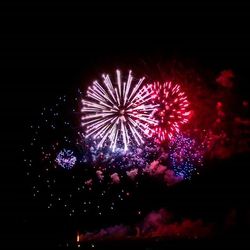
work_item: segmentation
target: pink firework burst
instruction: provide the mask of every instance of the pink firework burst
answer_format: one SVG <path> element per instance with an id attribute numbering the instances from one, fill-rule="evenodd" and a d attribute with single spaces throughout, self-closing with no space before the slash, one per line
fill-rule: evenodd
<path id="1" fill-rule="evenodd" d="M 166 82 L 163 84 L 158 83 L 160 82 L 156 82 L 147 86 L 151 89 L 153 94 L 152 103 L 158 107 L 154 112 L 153 117 L 158 121 L 158 125 L 153 128 L 149 135 L 156 137 L 156 141 L 161 142 L 167 139 L 171 139 L 174 135 L 180 131 L 180 126 L 188 122 L 190 113 L 189 104 L 186 94 L 181 89 L 180 85 L 170 82 Z"/>

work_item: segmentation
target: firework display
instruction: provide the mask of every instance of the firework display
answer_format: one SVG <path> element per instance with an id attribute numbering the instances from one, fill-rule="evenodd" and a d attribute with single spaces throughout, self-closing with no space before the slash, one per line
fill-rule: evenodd
<path id="1" fill-rule="evenodd" d="M 237 126 L 230 125 L 230 129 L 226 128 L 230 122 L 218 122 L 222 112 L 217 112 L 219 100 L 226 107 L 226 101 L 218 98 L 204 100 L 207 89 L 190 99 L 191 88 L 190 92 L 185 93 L 180 85 L 169 82 L 162 83 L 149 83 L 144 77 L 136 81 L 130 70 L 127 77 L 122 77 L 121 71 L 117 70 L 115 76 L 104 74 L 102 82 L 95 81 L 88 88 L 87 93 L 78 91 L 75 98 L 59 97 L 55 104 L 42 110 L 40 120 L 31 125 L 32 136 L 27 147 L 23 150 L 25 155 L 24 160 L 27 165 L 27 173 L 32 183 L 34 197 L 47 194 L 48 208 L 61 207 L 69 216 L 95 214 L 99 216 L 106 214 L 113 214 L 122 207 L 123 202 L 133 198 L 138 190 L 143 186 L 148 186 L 148 181 L 155 178 L 167 187 L 171 187 L 182 181 L 191 180 L 192 176 L 202 172 L 206 156 L 213 157 L 226 156 L 231 152 L 227 149 L 226 145 L 236 145 L 236 141 L 230 141 L 227 131 L 236 134 L 231 128 L 237 129 L 243 120 L 237 119 Z M 204 123 L 203 115 L 205 107 L 209 123 Z M 196 115 L 194 119 L 190 120 L 191 108 L 190 100 L 192 100 L 192 111 Z M 136 213 L 141 214 L 141 204 L 138 204 Z M 190 126 L 182 126 L 189 122 Z M 223 119 L 230 117 L 225 115 Z M 203 124 L 199 128 L 198 124 Z"/>
<path id="2" fill-rule="evenodd" d="M 81 111 L 83 112 L 82 121 L 82 126 L 86 127 L 86 138 L 93 136 L 94 139 L 100 139 L 97 147 L 102 147 L 108 139 L 113 152 L 122 140 L 124 150 L 126 151 L 133 138 L 137 145 L 141 145 L 144 141 L 142 133 L 147 133 L 150 129 L 149 125 L 157 125 L 157 121 L 152 118 L 152 114 L 155 110 L 157 105 L 153 105 L 150 101 L 154 96 L 153 91 L 142 85 L 144 78 L 140 78 L 136 84 L 133 84 L 133 77 L 130 70 L 127 80 L 124 82 L 121 77 L 121 73 L 118 69 L 116 72 L 116 82 L 114 85 L 112 82 L 109 75 L 103 75 L 103 85 L 96 81 L 88 88 L 87 95 L 87 99 L 82 100 L 83 107 Z"/>
<path id="3" fill-rule="evenodd" d="M 180 85 L 170 82 L 166 82 L 163 84 L 158 83 L 160 82 L 156 82 L 147 86 L 152 91 L 153 95 L 153 103 L 157 105 L 157 109 L 155 109 L 153 117 L 158 121 L 158 124 L 148 133 L 152 132 L 152 136 L 155 136 L 160 142 L 167 139 L 171 139 L 175 134 L 180 132 L 180 128 L 182 124 L 188 123 L 188 116 L 190 115 L 189 104 L 186 94 L 182 91 Z"/>

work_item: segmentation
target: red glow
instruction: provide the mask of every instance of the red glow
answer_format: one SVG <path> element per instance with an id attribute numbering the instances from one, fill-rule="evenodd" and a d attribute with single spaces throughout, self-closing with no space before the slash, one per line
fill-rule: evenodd
<path id="1" fill-rule="evenodd" d="M 149 88 L 153 91 L 153 98 L 152 100 L 154 104 L 158 105 L 158 107 L 155 111 L 153 115 L 156 120 L 158 120 L 158 125 L 153 128 L 149 136 L 154 136 L 159 143 L 167 139 L 171 139 L 175 133 L 179 133 L 180 125 L 188 122 L 188 119 L 191 112 L 189 109 L 189 103 L 186 96 L 184 92 L 182 92 L 179 85 L 168 82 L 161 84 L 159 82 L 155 82 L 154 84 L 149 84 Z"/>

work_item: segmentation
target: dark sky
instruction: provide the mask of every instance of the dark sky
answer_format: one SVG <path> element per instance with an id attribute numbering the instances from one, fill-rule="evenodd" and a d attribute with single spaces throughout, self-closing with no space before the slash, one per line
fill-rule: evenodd
<path id="1" fill-rule="evenodd" d="M 72 222 L 55 214 L 48 212 L 41 202 L 32 200 L 30 187 L 25 178 L 25 173 L 21 163 L 20 149 L 26 138 L 27 132 L 26 126 L 28 122 L 36 117 L 38 110 L 52 102 L 55 96 L 66 93 L 87 81 L 94 75 L 120 67 L 128 68 L 132 65 L 138 66 L 144 61 L 152 65 L 166 58 L 194 59 L 215 72 L 228 68 L 233 68 L 248 83 L 250 53 L 249 48 L 250 41 L 249 28 L 249 7 L 247 3 L 231 3 L 227 2 L 214 4 L 191 1 L 180 3 L 170 0 L 168 4 L 158 3 L 116 3 L 108 2 L 99 4 L 92 1 L 83 1 L 77 4 L 71 3 L 47 3 L 28 1 L 24 3 L 7 1 L 0 7 L 1 68 L 2 120 L 2 159 L 1 168 L 6 177 L 3 182 L 1 206 L 3 203 L 2 221 L 6 222 L 3 227 L 5 239 L 9 245 L 22 246 L 30 246 L 41 243 L 48 244 L 60 241 L 64 237 L 70 237 L 71 230 L 74 226 Z M 216 206 L 230 206 L 230 201 L 243 210 L 248 192 L 248 186 L 244 184 L 247 179 L 247 158 L 243 158 L 241 165 L 236 159 L 232 164 L 227 163 L 229 171 L 225 167 L 220 171 L 210 171 L 204 182 L 194 183 L 193 199 L 208 203 L 214 211 Z M 214 180 L 215 185 L 211 190 L 209 186 L 209 178 L 215 174 L 219 175 Z M 204 190 L 206 196 L 200 200 L 199 189 Z M 236 179 L 234 168 L 240 169 Z M 227 181 L 220 182 L 224 175 Z M 242 86 L 244 93 L 248 86 Z"/>

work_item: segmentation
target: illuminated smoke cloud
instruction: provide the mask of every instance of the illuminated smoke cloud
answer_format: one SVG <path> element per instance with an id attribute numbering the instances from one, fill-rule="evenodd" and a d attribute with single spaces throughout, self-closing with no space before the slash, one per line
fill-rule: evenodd
<path id="1" fill-rule="evenodd" d="M 101 240 L 103 239 L 108 240 L 106 239 L 115 240 L 122 239 L 127 237 L 128 233 L 128 227 L 127 227 L 123 225 L 115 225 L 115 226 L 102 229 L 99 232 L 95 233 L 88 233 L 80 235 L 80 241 L 86 241 Z"/>
<path id="2" fill-rule="evenodd" d="M 110 175 L 111 178 L 113 183 L 118 184 L 120 183 L 120 178 L 118 174 L 119 173 L 112 173 L 114 174 Z"/>
<path id="3" fill-rule="evenodd" d="M 161 225 L 163 221 L 168 221 L 172 219 L 172 215 L 164 209 L 160 209 L 159 211 L 153 211 L 146 216 L 143 222 L 142 227 L 142 231 L 141 233 L 145 235 L 148 232 L 152 232 L 152 228 L 156 228 L 160 226 Z"/>
<path id="4" fill-rule="evenodd" d="M 93 185 L 93 181 L 94 180 L 90 179 L 86 181 L 85 180 L 85 184 L 88 186 L 92 186 Z"/>
<path id="5" fill-rule="evenodd" d="M 168 212 L 164 209 L 160 209 L 160 210 L 155 212 L 151 212 L 145 219 L 143 223 L 141 237 L 144 238 L 167 237 L 165 238 L 184 238 L 188 239 L 201 238 L 205 238 L 211 235 L 212 229 L 211 225 L 205 225 L 202 220 L 195 220 L 185 219 L 178 221 L 173 222 L 173 216 Z"/>
<path id="6" fill-rule="evenodd" d="M 155 175 L 155 172 L 159 164 L 159 161 L 157 160 L 155 160 L 149 164 L 144 170 L 144 172 L 150 175 Z"/>
<path id="7" fill-rule="evenodd" d="M 176 184 L 180 182 L 184 179 L 184 177 L 180 175 L 178 176 L 176 176 L 175 172 L 172 170 L 166 170 L 166 171 L 164 175 L 164 179 L 168 186 L 171 186 Z"/>
<path id="8" fill-rule="evenodd" d="M 160 175 L 164 174 L 167 169 L 167 167 L 163 165 L 160 164 L 159 160 L 157 160 L 153 161 L 148 167 L 146 167 L 144 171 L 150 174 L 151 175 Z"/>
<path id="9" fill-rule="evenodd" d="M 160 164 L 158 160 L 154 160 L 147 168 L 145 168 L 144 172 L 145 172 L 152 176 L 161 176 L 167 185 L 167 186 L 171 186 L 175 184 L 176 184 L 184 179 L 182 175 L 177 176 L 173 170 L 169 169 L 165 166 Z"/>
<path id="10" fill-rule="evenodd" d="M 153 170 L 157 169 L 157 168 L 159 164 L 159 162 L 160 161 L 156 160 L 154 161 L 150 164 L 149 169 L 150 170 L 155 171 Z"/>
<path id="11" fill-rule="evenodd" d="M 129 171 L 126 171 L 127 176 L 131 179 L 134 180 L 138 174 L 138 169 L 133 169 Z"/>
<path id="12" fill-rule="evenodd" d="M 227 88 L 232 88 L 233 86 L 233 81 L 232 81 L 235 76 L 234 72 L 231 70 L 225 70 L 221 71 L 219 75 L 216 79 L 216 82 L 220 85 Z"/>
<path id="13" fill-rule="evenodd" d="M 164 209 L 159 209 L 161 210 L 151 212 L 146 216 L 142 222 L 134 226 L 118 225 L 113 226 L 102 229 L 97 232 L 85 233 L 80 236 L 80 241 L 107 240 L 111 240 L 118 239 L 116 240 L 137 239 L 164 238 L 171 239 L 190 239 L 207 238 L 213 235 L 213 226 L 210 224 L 206 224 L 201 220 L 184 219 L 177 221 L 171 213 Z"/>
<path id="14" fill-rule="evenodd" d="M 100 181 L 103 181 L 104 177 L 103 172 L 101 170 L 97 170 L 96 173 L 97 176 Z"/>
<path id="15" fill-rule="evenodd" d="M 167 167 L 163 165 L 159 164 L 157 168 L 156 169 L 155 173 L 153 174 L 157 175 L 161 175 L 163 174 L 167 171 Z"/>

